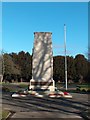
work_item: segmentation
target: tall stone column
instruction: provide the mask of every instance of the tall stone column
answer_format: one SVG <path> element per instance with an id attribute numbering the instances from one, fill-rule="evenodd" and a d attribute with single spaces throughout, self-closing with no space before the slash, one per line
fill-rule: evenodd
<path id="1" fill-rule="evenodd" d="M 33 49 L 32 62 L 32 80 L 30 80 L 30 89 L 38 89 L 36 88 L 43 89 L 49 89 L 50 91 L 54 91 L 55 85 L 54 86 L 53 73 L 53 59 L 52 44 L 52 33 L 48 32 L 35 32 L 34 35 L 34 45 Z"/>

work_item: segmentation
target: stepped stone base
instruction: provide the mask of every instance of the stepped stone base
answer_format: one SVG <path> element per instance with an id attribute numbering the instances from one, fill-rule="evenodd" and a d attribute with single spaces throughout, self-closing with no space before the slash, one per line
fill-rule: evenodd
<path id="1" fill-rule="evenodd" d="M 55 89 L 55 84 L 54 80 L 44 81 L 37 81 L 32 79 L 31 78 L 30 83 L 29 89 L 35 90 L 42 89 L 40 90 L 45 90 L 54 91 Z"/>

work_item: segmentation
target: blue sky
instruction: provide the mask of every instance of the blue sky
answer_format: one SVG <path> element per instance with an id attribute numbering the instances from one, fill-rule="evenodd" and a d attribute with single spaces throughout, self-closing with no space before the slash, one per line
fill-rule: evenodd
<path id="1" fill-rule="evenodd" d="M 74 56 L 78 54 L 82 54 L 86 55 L 87 54 L 88 46 L 88 3 L 86 2 L 55 2 L 41 2 L 43 3 L 37 2 L 11 2 L 13 3 L 8 2 L 4 2 L 2 5 L 2 34 L 3 48 L 7 53 L 15 52 L 19 53 L 18 52 L 24 50 L 22 51 L 28 52 L 32 55 L 32 51 L 34 39 L 34 32 L 52 32 L 53 53 L 54 55 L 64 55 L 64 24 L 66 24 L 67 30 L 67 35 L 66 39 L 67 47 L 67 55 Z"/>

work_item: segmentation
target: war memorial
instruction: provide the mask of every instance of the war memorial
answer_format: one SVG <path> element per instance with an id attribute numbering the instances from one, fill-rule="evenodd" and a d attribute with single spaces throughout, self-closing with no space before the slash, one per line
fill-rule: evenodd
<path id="1" fill-rule="evenodd" d="M 52 33 L 50 32 L 35 32 L 34 35 L 34 45 L 33 49 L 32 62 L 32 79 L 30 81 L 30 86 L 29 88 L 34 90 L 38 89 L 47 90 L 47 89 L 51 91 L 54 91 L 55 87 L 55 84 L 53 78 L 53 58 L 52 43 Z"/>
<path id="2" fill-rule="evenodd" d="M 72 97 L 69 93 L 60 91 L 55 87 L 55 81 L 53 79 L 53 59 L 52 42 L 52 33 L 50 32 L 35 32 L 34 35 L 34 44 L 32 52 L 32 80 L 31 78 L 30 83 L 28 89 L 28 91 L 27 92 L 31 94 L 29 95 L 34 95 L 40 97 L 48 96 L 49 97 L 65 97 L 72 98 Z M 12 95 L 12 97 L 21 96 L 27 96 L 22 94 L 16 94 L 16 93 Z M 23 92 L 26 93 L 26 91 Z"/>

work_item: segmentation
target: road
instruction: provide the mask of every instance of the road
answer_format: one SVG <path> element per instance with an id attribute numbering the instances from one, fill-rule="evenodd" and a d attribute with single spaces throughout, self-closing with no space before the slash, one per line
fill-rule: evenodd
<path id="1" fill-rule="evenodd" d="M 85 94 L 73 93 L 71 93 L 73 97 L 72 99 L 60 98 L 52 98 L 46 97 L 40 98 L 33 96 L 29 95 L 26 97 L 16 98 L 12 98 L 10 93 L 6 93 L 4 92 L 2 96 L 2 108 L 5 109 L 12 111 L 13 113 L 11 117 L 12 118 L 83 118 L 82 113 L 88 109 L 89 106 L 90 108 L 88 101 L 89 103 L 88 99 L 89 95 Z"/>

